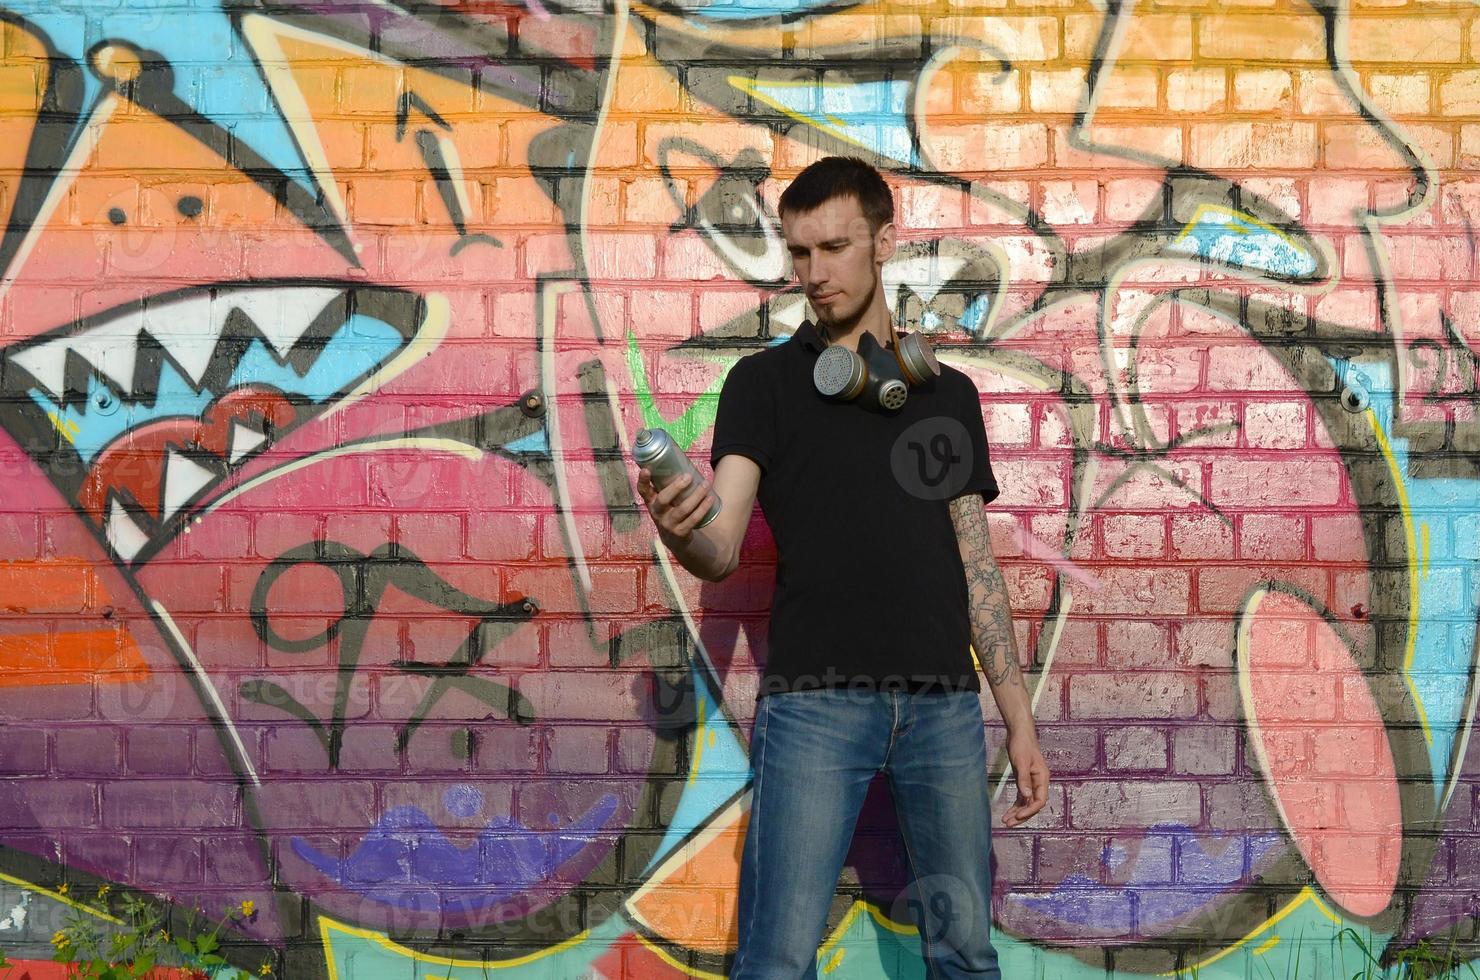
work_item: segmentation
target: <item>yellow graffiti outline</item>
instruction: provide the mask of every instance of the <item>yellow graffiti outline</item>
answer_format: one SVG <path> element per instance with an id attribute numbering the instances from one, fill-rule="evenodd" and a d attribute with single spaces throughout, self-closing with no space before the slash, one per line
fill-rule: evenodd
<path id="1" fill-rule="evenodd" d="M 1281 941 L 1281 936 L 1275 935 L 1252 951 L 1254 955 L 1264 955 Z"/>
<path id="2" fill-rule="evenodd" d="M 1220 960 L 1252 941 L 1256 936 L 1277 924 L 1307 902 L 1312 903 L 1317 910 L 1335 925 L 1342 925 L 1344 920 L 1330 909 L 1319 897 L 1310 886 L 1306 886 L 1290 903 L 1256 927 L 1235 943 L 1216 953 L 1185 968 L 1157 974 L 1164 977 L 1183 976 L 1190 970 L 1200 970 Z M 1262 945 L 1260 949 L 1267 948 Z"/>
<path id="3" fill-rule="evenodd" d="M 699 698 L 696 702 L 696 731 L 704 733 L 703 737 L 696 738 L 694 750 L 691 762 L 691 771 L 686 780 L 686 785 L 691 787 L 695 784 L 700 770 L 705 743 L 712 745 L 716 743 L 715 734 L 712 728 L 706 728 L 707 712 L 705 699 Z"/>
<path id="4" fill-rule="evenodd" d="M 1223 205 L 1212 204 L 1204 202 L 1199 205 L 1192 216 L 1171 244 L 1176 245 L 1190 236 L 1193 230 L 1206 213 L 1222 213 L 1242 223 L 1274 235 L 1312 260 L 1316 258 L 1305 245 L 1292 238 L 1289 234 L 1242 211 Z M 1252 229 L 1221 226 L 1240 235 L 1252 234 Z M 1267 278 L 1270 270 L 1265 270 L 1261 278 Z"/>
<path id="5" fill-rule="evenodd" d="M 451 968 L 467 968 L 485 971 L 501 970 L 537 962 L 554 954 L 574 948 L 587 940 L 592 932 L 589 928 L 574 936 L 546 949 L 508 960 L 493 962 L 482 960 L 468 960 L 424 954 L 391 940 L 386 934 L 349 925 L 320 915 L 319 928 L 326 955 L 326 962 L 330 980 L 340 980 L 333 954 L 333 940 L 330 934 L 331 929 L 343 934 L 370 941 L 391 953 L 406 958 L 413 962 Z M 447 977 L 439 978 L 428 976 L 426 980 L 452 980 Z"/>
<path id="6" fill-rule="evenodd" d="M 62 418 L 59 412 L 49 411 L 46 414 L 56 430 L 70 443 L 75 443 L 76 436 L 80 430 L 76 422 Z"/>
<path id="7" fill-rule="evenodd" d="M 833 932 L 819 948 L 819 958 L 827 955 L 820 972 L 825 974 L 833 972 L 840 966 L 847 950 L 839 944 L 854 922 L 863 912 L 867 912 L 882 929 L 900 935 L 910 935 L 916 932 L 913 926 L 903 926 L 896 923 L 886 914 L 871 903 L 855 900 Z"/>
<path id="8" fill-rule="evenodd" d="M 1433 736 L 1421 697 L 1413 682 L 1411 670 L 1415 652 L 1420 609 L 1419 559 L 1414 521 L 1405 481 L 1386 435 L 1374 410 L 1369 407 L 1364 413 L 1372 429 L 1393 477 L 1403 519 L 1407 547 L 1410 599 L 1408 630 L 1403 663 L 1404 681 L 1412 697 L 1427 745 L 1433 746 Z"/>
<path id="9" fill-rule="evenodd" d="M 677 960 L 674 956 L 639 932 L 634 932 L 640 944 L 666 964 L 687 976 L 702 978 L 706 980 L 726 980 L 725 974 L 715 973 L 697 968 L 692 968 Z"/>
<path id="10" fill-rule="evenodd" d="M 40 886 L 26 880 L 0 872 L 0 880 L 16 886 L 23 890 L 42 894 L 54 900 L 103 920 L 116 924 L 123 924 L 121 919 L 70 898 L 60 892 Z"/>
<path id="11" fill-rule="evenodd" d="M 833 126 L 820 125 L 818 118 L 804 115 L 760 91 L 757 80 L 731 74 L 726 79 L 732 86 L 779 111 L 791 119 L 833 136 L 852 145 L 875 152 L 880 152 L 877 148 L 850 136 L 840 127 L 846 127 L 847 122 L 830 113 L 820 113 L 821 117 Z M 767 87 L 798 88 L 843 89 L 852 86 L 804 81 L 771 81 L 766 83 Z"/>

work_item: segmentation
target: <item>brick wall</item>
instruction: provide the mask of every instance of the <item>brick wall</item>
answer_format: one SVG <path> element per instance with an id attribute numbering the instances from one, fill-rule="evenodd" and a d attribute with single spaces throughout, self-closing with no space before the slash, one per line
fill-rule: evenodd
<path id="1" fill-rule="evenodd" d="M 957 3 L 742 0 L 601 9 L 540 3 L 173 5 L 8 3 L 0 52 L 0 466 L 0 946 L 38 978 L 69 915 L 116 930 L 101 913 L 122 895 L 149 896 L 185 934 L 223 917 L 233 966 L 298 977 L 723 976 L 734 948 L 738 849 L 748 810 L 746 754 L 775 568 L 774 542 L 757 510 L 737 572 L 720 584 L 697 581 L 656 544 L 626 453 L 638 428 L 662 424 L 696 460 L 706 460 L 717 395 L 734 360 L 788 336 L 803 316 L 775 219 L 776 195 L 797 170 L 825 153 L 859 153 L 885 170 L 895 191 L 903 247 L 884 272 L 896 317 L 978 385 L 1002 493 L 989 514 L 1053 780 L 1048 807 L 1025 828 L 995 828 L 994 928 L 1006 971 L 1013 976 L 1348 974 L 1374 956 L 1473 955 L 1477 765 L 1470 742 L 1477 591 L 1476 244 L 1480 13 L 1459 3 Z M 848 980 L 922 975 L 892 810 L 881 784 L 870 793 L 826 928 L 820 966 Z M 985 691 L 995 787 L 1003 732 Z"/>

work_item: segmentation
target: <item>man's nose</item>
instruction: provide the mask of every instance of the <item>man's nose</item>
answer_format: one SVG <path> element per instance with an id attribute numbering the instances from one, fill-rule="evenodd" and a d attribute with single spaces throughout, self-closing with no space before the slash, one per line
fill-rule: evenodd
<path id="1" fill-rule="evenodd" d="M 825 283 L 828 277 L 828 271 L 826 262 L 822 260 L 820 256 L 813 256 L 808 259 L 806 279 L 808 285 L 815 286 Z"/>

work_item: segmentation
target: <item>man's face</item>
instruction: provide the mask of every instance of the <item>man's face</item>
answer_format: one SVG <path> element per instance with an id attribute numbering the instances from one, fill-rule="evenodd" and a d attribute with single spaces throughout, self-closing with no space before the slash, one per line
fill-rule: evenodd
<path id="1" fill-rule="evenodd" d="M 857 199 L 851 195 L 832 198 L 814 210 L 798 213 L 789 212 L 781 218 L 782 231 L 797 279 L 820 322 L 829 327 L 846 331 L 856 324 L 881 288 L 880 267 L 893 254 L 894 230 L 892 223 L 883 225 L 876 232 L 872 231 Z"/>

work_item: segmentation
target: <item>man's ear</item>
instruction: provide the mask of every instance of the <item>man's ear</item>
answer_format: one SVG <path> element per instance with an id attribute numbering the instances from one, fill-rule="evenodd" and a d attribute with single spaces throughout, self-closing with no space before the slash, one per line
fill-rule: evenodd
<path id="1" fill-rule="evenodd" d="M 875 236 L 875 258 L 877 263 L 881 265 L 886 262 L 894 255 L 896 248 L 896 228 L 892 221 L 881 226 Z"/>

